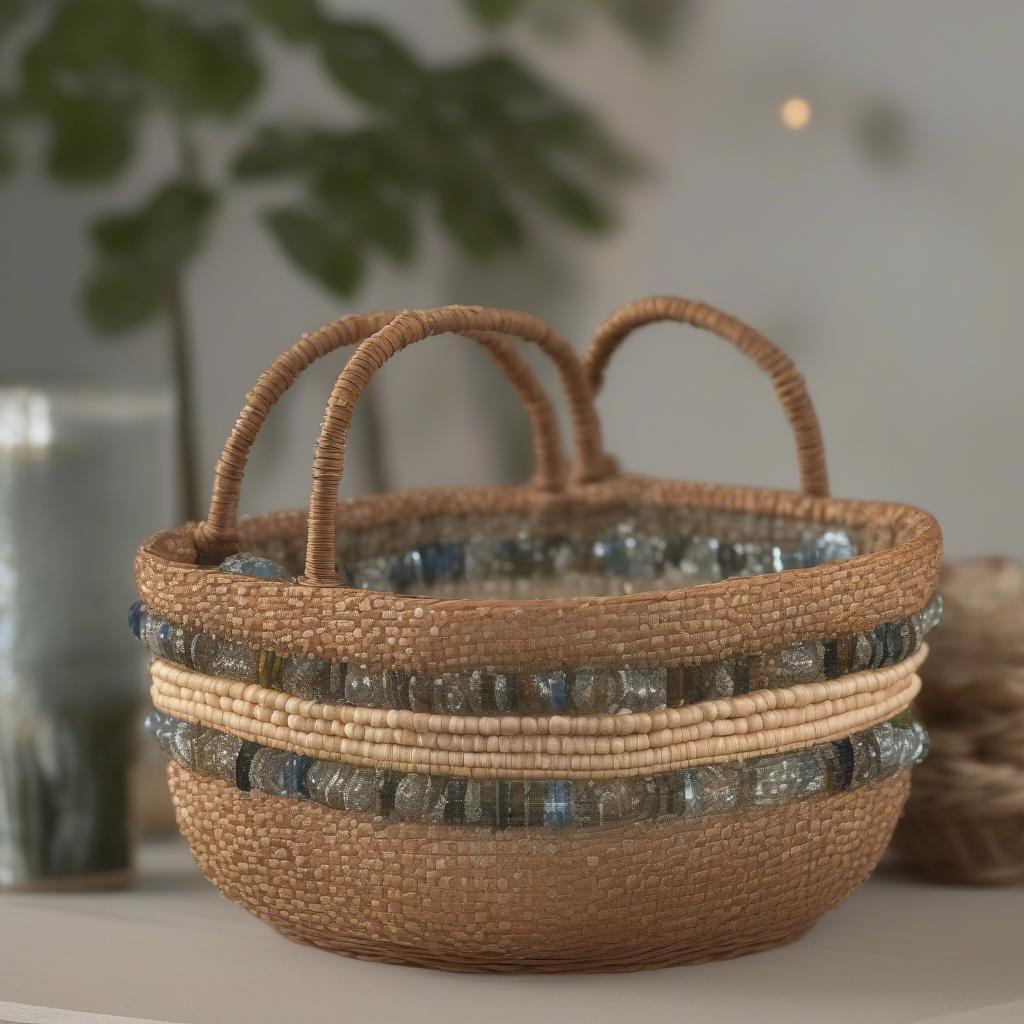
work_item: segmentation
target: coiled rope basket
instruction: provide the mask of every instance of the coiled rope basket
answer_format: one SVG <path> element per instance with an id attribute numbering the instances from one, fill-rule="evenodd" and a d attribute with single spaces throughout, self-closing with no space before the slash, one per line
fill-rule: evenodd
<path id="1" fill-rule="evenodd" d="M 1024 562 L 1003 556 L 958 560 L 943 566 L 941 580 L 948 611 L 947 621 L 937 638 L 920 710 L 933 738 L 933 752 L 915 780 L 914 790 L 896 837 L 896 845 L 922 872 L 939 881 L 975 884 L 1024 884 Z"/>
<path id="2" fill-rule="evenodd" d="M 925 635 L 937 619 L 938 526 L 928 514 L 902 505 L 830 499 L 818 423 L 800 377 L 787 357 L 749 327 L 700 303 L 660 297 L 624 307 L 603 326 L 583 361 L 547 324 L 524 313 L 467 306 L 347 317 L 299 340 L 256 383 L 218 463 L 208 519 L 151 537 L 138 552 L 132 626 L 153 655 L 151 728 L 169 757 L 168 776 L 179 823 L 204 874 L 228 895 L 290 937 L 353 956 L 457 970 L 623 971 L 736 956 L 792 940 L 848 895 L 878 863 L 906 797 L 911 765 L 924 755 L 924 733 L 908 710 L 918 690 Z M 622 474 L 604 451 L 593 399 L 612 354 L 634 328 L 670 318 L 725 337 L 770 375 L 796 437 L 804 493 L 705 485 Z M 523 487 L 407 491 L 337 503 L 347 437 L 358 397 L 375 373 L 403 348 L 450 331 L 482 344 L 517 388 L 533 425 L 537 474 Z M 235 519 L 248 452 L 270 408 L 309 364 L 342 346 L 359 344 L 333 387 L 316 449 L 309 511 Z M 567 473 L 551 404 L 508 338 L 535 342 L 555 363 L 572 412 L 576 459 Z"/>

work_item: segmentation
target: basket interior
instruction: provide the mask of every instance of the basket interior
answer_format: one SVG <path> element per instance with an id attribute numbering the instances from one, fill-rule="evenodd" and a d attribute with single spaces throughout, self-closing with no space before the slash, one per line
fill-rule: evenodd
<path id="1" fill-rule="evenodd" d="M 339 538 L 337 561 L 340 580 L 346 585 L 368 590 L 439 597 L 523 598 L 602 596 L 670 589 L 813 566 L 847 558 L 874 548 L 863 531 L 851 525 L 710 508 L 620 503 L 598 508 L 584 505 L 472 515 L 447 512 L 346 529 Z M 297 576 L 302 571 L 306 545 L 300 536 L 253 538 L 245 549 L 278 560 Z"/>

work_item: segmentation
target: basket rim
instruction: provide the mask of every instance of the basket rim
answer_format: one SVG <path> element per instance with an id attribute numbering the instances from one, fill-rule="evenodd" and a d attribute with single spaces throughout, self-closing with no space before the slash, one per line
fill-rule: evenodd
<path id="1" fill-rule="evenodd" d="M 135 559 L 135 574 L 140 597 L 153 611 L 176 623 L 283 653 L 303 653 L 412 670 L 461 670 L 488 665 L 526 669 L 562 664 L 670 666 L 841 635 L 917 612 L 937 588 L 942 536 L 936 519 L 922 509 L 899 503 L 816 497 L 785 490 L 695 483 L 631 474 L 569 488 L 561 494 L 544 493 L 525 485 L 483 488 L 433 488 L 392 492 L 342 501 L 344 523 L 357 528 L 446 513 L 476 515 L 622 504 L 707 508 L 893 531 L 892 546 L 809 568 L 627 595 L 507 599 L 432 597 L 273 581 L 235 575 L 195 563 L 194 523 L 160 532 L 143 541 Z M 241 543 L 264 536 L 301 536 L 308 516 L 302 510 L 249 516 L 239 521 Z"/>

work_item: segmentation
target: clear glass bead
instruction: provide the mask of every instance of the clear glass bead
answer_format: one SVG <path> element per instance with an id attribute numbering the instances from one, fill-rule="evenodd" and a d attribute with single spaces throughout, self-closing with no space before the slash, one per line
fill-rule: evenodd
<path id="1" fill-rule="evenodd" d="M 311 799 L 326 806 L 342 810 L 346 809 L 346 793 L 347 787 L 356 769 L 350 765 L 324 761 L 314 761 L 306 776 L 306 787 Z"/>
<path id="2" fill-rule="evenodd" d="M 760 684 L 767 688 L 777 688 L 818 681 L 824 677 L 824 645 L 819 642 L 808 642 L 762 656 L 760 664 L 761 675 Z"/>
<path id="3" fill-rule="evenodd" d="M 373 769 L 355 768 L 347 782 L 344 793 L 345 809 L 354 812 L 367 812 L 375 809 L 376 795 L 375 775 Z"/>
<path id="4" fill-rule="evenodd" d="M 736 809 L 740 800 L 740 771 L 735 765 L 720 764 L 699 766 L 687 770 L 687 777 L 685 781 L 687 788 L 686 811 L 687 815 L 728 813 Z"/>
<path id="5" fill-rule="evenodd" d="M 620 671 L 623 692 L 621 703 L 623 708 L 633 712 L 652 710 L 664 706 L 666 702 L 667 686 L 667 670 L 663 668 L 627 668 Z"/>
<path id="6" fill-rule="evenodd" d="M 718 559 L 719 543 L 717 539 L 712 537 L 693 536 L 684 544 L 680 567 L 693 584 L 716 581 L 719 577 L 719 566 Z"/>
<path id="7" fill-rule="evenodd" d="M 756 807 L 773 807 L 798 795 L 800 791 L 800 775 L 798 760 L 790 754 L 780 754 L 767 757 L 759 758 L 751 763 L 748 769 L 748 791 L 751 804 Z"/>
<path id="8" fill-rule="evenodd" d="M 430 776 L 412 774 L 404 777 L 397 787 L 395 798 L 395 813 L 401 820 L 415 822 L 423 821 L 426 815 L 427 803 L 430 786 Z"/>
<path id="9" fill-rule="evenodd" d="M 350 665 L 345 680 L 345 688 L 344 693 L 346 702 L 355 705 L 371 707 L 383 707 L 388 705 L 385 678 L 382 672 L 371 672 L 364 666 L 354 667 Z"/>
<path id="10" fill-rule="evenodd" d="M 203 729 L 196 735 L 193 744 L 195 770 L 200 774 L 234 783 L 236 779 L 236 763 L 242 741 L 236 737 L 210 729 Z"/>
<path id="11" fill-rule="evenodd" d="M 290 582 L 294 582 L 294 578 L 287 568 L 271 559 L 248 553 L 239 553 L 228 557 L 219 566 L 220 571 L 271 580 Z"/>
<path id="12" fill-rule="evenodd" d="M 206 655 L 208 666 L 206 670 L 210 675 L 247 682 L 257 682 L 259 674 L 259 653 L 245 645 L 226 640 L 211 638 L 211 643 Z"/>
<path id="13" fill-rule="evenodd" d="M 571 702 L 579 714 L 616 713 L 622 708 L 624 695 L 624 681 L 621 674 L 613 669 L 591 668 L 581 668 L 572 673 L 570 687 Z"/>

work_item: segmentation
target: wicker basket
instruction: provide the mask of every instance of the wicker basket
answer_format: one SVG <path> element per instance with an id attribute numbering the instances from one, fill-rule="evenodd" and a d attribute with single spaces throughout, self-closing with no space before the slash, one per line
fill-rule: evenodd
<path id="1" fill-rule="evenodd" d="M 1024 563 L 1010 558 L 992 557 L 960 560 L 943 566 L 941 582 L 948 609 L 947 622 L 938 634 L 920 709 L 933 738 L 932 755 L 915 781 L 913 795 L 896 836 L 896 844 L 922 872 L 940 881 L 976 884 L 1024 884 Z"/>
<path id="2" fill-rule="evenodd" d="M 790 941 L 847 896 L 875 866 L 895 826 L 924 737 L 909 711 L 933 621 L 941 534 L 930 515 L 905 506 L 829 499 L 818 423 L 800 377 L 784 354 L 751 329 L 700 303 L 655 298 L 624 308 L 603 327 L 583 362 L 547 324 L 525 314 L 471 306 L 346 318 L 300 339 L 258 381 L 221 455 L 208 520 L 153 536 L 138 552 L 133 627 L 154 655 L 151 728 L 170 758 L 169 779 L 179 822 L 204 873 L 226 894 L 291 937 L 353 956 L 461 970 L 630 970 L 734 956 Z M 604 451 L 592 398 L 613 350 L 637 326 L 667 318 L 705 328 L 732 342 L 770 375 L 795 433 L 804 493 L 702 485 L 620 474 Z M 425 490 L 337 502 L 348 430 L 360 392 L 387 360 L 408 345 L 449 331 L 481 342 L 515 384 L 532 417 L 538 471 L 528 486 Z M 236 520 L 239 487 L 250 447 L 269 409 L 307 365 L 338 347 L 361 342 L 334 385 L 316 449 L 310 510 Z M 571 407 L 577 457 L 566 474 L 551 406 L 506 336 L 535 342 L 554 360 Z"/>

